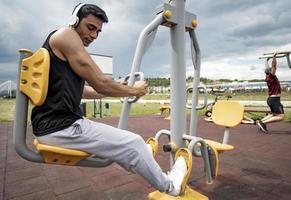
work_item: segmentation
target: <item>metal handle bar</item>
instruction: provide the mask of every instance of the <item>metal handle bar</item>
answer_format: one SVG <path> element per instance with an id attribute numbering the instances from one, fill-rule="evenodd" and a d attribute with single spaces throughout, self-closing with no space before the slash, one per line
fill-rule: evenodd
<path id="1" fill-rule="evenodd" d="M 288 66 L 291 70 L 291 65 L 290 56 L 291 52 L 278 52 L 276 56 L 276 58 L 281 58 L 286 57 Z M 263 56 L 259 57 L 259 59 L 269 59 L 273 58 L 273 53 L 264 53 Z"/>
<path id="2" fill-rule="evenodd" d="M 196 110 L 200 110 L 204 109 L 207 105 L 208 97 L 207 88 L 204 86 L 199 86 L 196 88 L 201 89 L 205 90 L 204 91 L 204 102 L 202 106 L 198 106 L 197 105 Z M 193 87 L 188 87 L 186 91 L 187 98 L 185 99 L 188 99 L 188 95 L 191 93 L 191 89 L 193 92 Z M 192 104 L 189 104 L 187 100 L 186 104 L 186 108 L 191 109 L 192 109 Z"/>
<path id="3" fill-rule="evenodd" d="M 262 55 L 264 56 L 260 56 L 259 59 L 262 59 L 273 58 L 273 55 Z M 286 54 L 282 55 L 281 54 L 277 54 L 276 57 L 277 58 L 282 58 L 287 56 L 290 54 Z"/>
<path id="4" fill-rule="evenodd" d="M 290 54 L 291 52 L 291 51 L 285 51 L 283 52 L 277 52 L 277 56 L 279 54 Z M 263 55 L 273 55 L 274 53 L 275 52 L 271 53 L 263 53 Z"/>
<path id="5" fill-rule="evenodd" d="M 134 103 L 138 101 L 140 97 L 134 96 L 130 97 L 120 98 L 120 100 L 123 104 L 125 98 L 128 98 L 128 103 Z M 134 83 L 138 78 L 140 81 L 144 81 L 144 74 L 141 72 L 135 72 L 134 75 Z M 129 74 L 124 78 L 124 82 L 127 82 L 130 78 L 130 74 Z"/>

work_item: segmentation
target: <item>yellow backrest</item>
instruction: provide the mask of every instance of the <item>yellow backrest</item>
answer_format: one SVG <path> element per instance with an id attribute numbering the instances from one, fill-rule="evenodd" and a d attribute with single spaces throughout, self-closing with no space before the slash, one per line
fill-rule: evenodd
<path id="1" fill-rule="evenodd" d="M 214 123 L 225 127 L 233 127 L 237 125 L 242 121 L 244 113 L 244 107 L 239 102 L 233 101 L 217 101 L 213 107 L 212 114 L 212 118 Z"/>
<path id="2" fill-rule="evenodd" d="M 48 87 L 49 74 L 50 62 L 50 58 L 49 53 L 45 48 L 41 48 L 37 51 L 31 56 L 22 60 L 21 66 L 20 79 L 20 85 L 19 87 L 21 92 L 28 96 L 33 104 L 36 105 L 42 105 L 44 102 L 46 98 Z"/>

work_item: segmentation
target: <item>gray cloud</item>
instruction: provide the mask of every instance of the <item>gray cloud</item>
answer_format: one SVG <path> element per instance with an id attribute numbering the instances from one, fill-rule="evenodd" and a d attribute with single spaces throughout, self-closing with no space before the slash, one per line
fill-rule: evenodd
<path id="1" fill-rule="evenodd" d="M 256 73 L 260 73 L 263 66 L 261 61 L 256 58 L 265 51 L 284 50 L 291 50 L 291 4 L 286 0 L 275 1 L 267 0 L 242 0 L 238 1 L 224 0 L 217 1 L 211 0 L 200 1 L 196 0 L 187 0 L 185 8 L 198 16 L 197 36 L 202 54 L 202 75 L 211 78 L 225 78 L 236 77 L 246 78 L 255 77 Z M 0 36 L 0 81 L 12 77 L 16 77 L 16 69 L 10 64 L 11 70 L 7 71 L 3 70 L 9 63 L 18 63 L 17 49 L 28 48 L 35 50 L 41 46 L 49 32 L 66 25 L 72 10 L 79 0 L 68 1 L 64 0 L 55 1 L 45 0 L 40 1 L 30 0 L 1 0 L 0 5 L 1 9 L 0 18 L 0 27 L 6 27 L 1 29 Z M 109 55 L 114 57 L 114 77 L 123 76 L 129 73 L 139 35 L 143 28 L 155 18 L 155 8 L 165 1 L 146 0 L 148 1 L 124 0 L 119 1 L 111 0 L 88 0 L 87 3 L 96 3 L 108 13 L 109 23 L 105 25 L 97 41 L 88 48 L 88 52 Z M 144 56 L 142 64 L 142 70 L 146 76 L 169 76 L 170 51 L 169 30 L 161 27 L 150 49 Z M 191 70 L 192 61 L 191 60 L 188 35 L 186 35 L 187 70 Z M 281 78 L 291 80 L 291 70 L 282 66 L 283 72 Z M 222 67 L 230 71 L 222 73 L 214 72 Z"/>

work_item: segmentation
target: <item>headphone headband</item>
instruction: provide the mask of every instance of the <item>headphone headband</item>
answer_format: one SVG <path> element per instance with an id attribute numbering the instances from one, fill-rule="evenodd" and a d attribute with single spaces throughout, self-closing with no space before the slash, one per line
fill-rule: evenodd
<path id="1" fill-rule="evenodd" d="M 77 15 L 80 9 L 85 5 L 87 4 L 81 3 L 74 9 L 74 10 L 71 17 L 70 18 L 69 25 L 73 27 L 76 27 L 78 25 L 79 21 L 79 19 Z"/>
<path id="2" fill-rule="evenodd" d="M 72 16 L 77 16 L 78 13 L 81 8 L 85 5 L 87 4 L 81 3 L 74 9 L 74 10 L 72 14 Z"/>

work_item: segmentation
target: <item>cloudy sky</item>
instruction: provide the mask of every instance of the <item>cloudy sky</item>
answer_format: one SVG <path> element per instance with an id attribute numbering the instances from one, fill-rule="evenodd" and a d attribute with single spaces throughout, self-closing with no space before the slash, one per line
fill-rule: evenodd
<path id="1" fill-rule="evenodd" d="M 186 9 L 190 12 L 196 14 L 198 19 L 198 26 L 196 32 L 202 55 L 201 77 L 205 77 L 213 79 L 225 78 L 232 79 L 263 79 L 264 62 L 258 58 L 263 52 L 284 51 L 291 51 L 291 4 L 289 0 L 218 0 L 186 0 Z M 25 48 L 36 50 L 41 46 L 47 35 L 51 31 L 67 25 L 68 19 L 75 5 L 79 3 L 79 0 L 0 0 L 0 28 L 0 82 L 11 79 L 15 80 L 18 66 L 18 49 Z M 141 1 L 133 0 L 89 0 L 82 3 L 95 3 L 105 10 L 109 18 L 109 23 L 105 25 L 97 41 L 88 48 L 88 52 L 113 56 L 114 77 L 127 75 L 130 70 L 138 38 L 141 30 L 155 18 L 155 8 L 166 1 L 162 0 L 145 0 Z M 148 77 L 168 77 L 170 73 L 169 29 L 161 26 L 152 45 L 143 58 L 141 70 Z M 277 75 L 282 80 L 291 80 L 291 70 L 287 66 L 286 59 L 280 59 Z M 187 75 L 192 75 L 192 63 L 190 53 L 190 45 L 186 45 L 186 53 Z M 188 33 L 185 42 L 189 44 Z"/>

